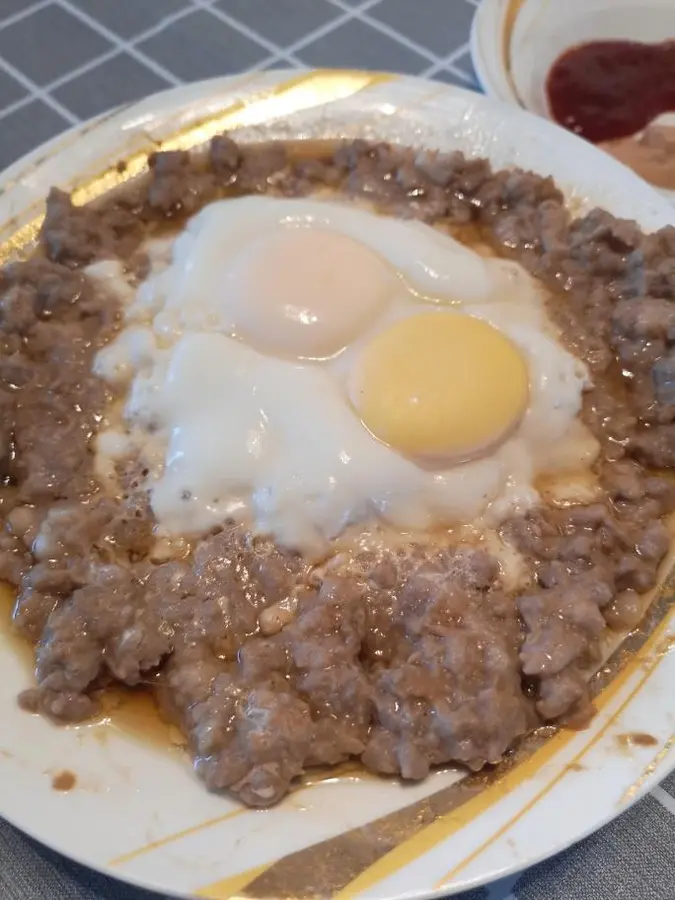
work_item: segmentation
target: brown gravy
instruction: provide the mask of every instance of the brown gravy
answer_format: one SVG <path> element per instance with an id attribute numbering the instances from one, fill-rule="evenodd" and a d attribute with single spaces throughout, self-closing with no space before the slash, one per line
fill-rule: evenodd
<path id="1" fill-rule="evenodd" d="M 176 728 L 163 720 L 149 690 L 116 687 L 107 690 L 103 697 L 101 714 L 95 719 L 76 726 L 68 726 L 84 734 L 90 734 L 103 743 L 108 739 L 109 735 L 116 732 L 163 749 L 176 748 L 185 744 L 184 738 Z M 10 586 L 0 583 L 0 640 L 25 666 L 27 671 L 32 672 L 34 664 L 34 647 L 15 632 L 12 622 L 12 610 L 14 602 L 14 591 Z M 54 786 L 58 790 L 65 789 Z"/>
<path id="2" fill-rule="evenodd" d="M 101 700 L 102 708 L 101 714 L 95 719 L 78 726 L 71 726 L 82 732 L 91 734 L 103 744 L 111 734 L 118 733 L 164 750 L 175 750 L 185 746 L 185 739 L 177 728 L 163 720 L 149 690 L 141 688 L 135 689 L 117 686 L 107 689 Z"/>

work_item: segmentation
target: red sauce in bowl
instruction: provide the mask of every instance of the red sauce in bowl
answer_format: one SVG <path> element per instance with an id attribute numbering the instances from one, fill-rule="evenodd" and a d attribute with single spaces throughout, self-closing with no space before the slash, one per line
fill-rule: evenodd
<path id="1" fill-rule="evenodd" d="M 568 50 L 554 63 L 547 80 L 547 90 L 551 115 L 561 125 L 595 143 L 627 137 L 641 131 L 660 114 L 675 111 L 675 39 L 659 44 L 649 44 L 627 41 L 601 41 L 582 44 Z"/>

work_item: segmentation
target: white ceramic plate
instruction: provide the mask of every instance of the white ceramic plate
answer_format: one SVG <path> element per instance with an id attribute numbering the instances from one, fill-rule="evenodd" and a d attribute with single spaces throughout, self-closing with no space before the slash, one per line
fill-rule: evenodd
<path id="1" fill-rule="evenodd" d="M 181 752 L 165 741 L 141 741 L 128 731 L 129 713 L 114 726 L 61 729 L 19 711 L 14 698 L 30 681 L 29 667 L 6 633 L 0 639 L 0 813 L 32 836 L 78 861 L 130 882 L 177 896 L 228 897 L 317 896 L 386 898 L 446 895 L 524 867 L 564 848 L 617 815 L 674 766 L 675 694 L 674 626 L 668 615 L 599 697 L 597 718 L 586 732 L 561 732 L 538 746 L 529 746 L 519 762 L 482 787 L 457 788 L 458 773 L 438 773 L 420 785 L 406 786 L 344 772 L 324 782 L 303 785 L 273 811 L 245 811 L 230 800 L 205 793 Z M 589 146 L 540 119 L 458 89 L 407 78 L 355 72 L 267 73 L 209 82 L 168 92 L 117 112 L 61 138 L 12 167 L 0 182 L 0 248 L 4 256 L 36 230 L 49 185 L 78 189 L 79 200 L 103 191 L 120 177 L 109 165 L 124 157 L 135 172 L 153 145 L 192 147 L 222 129 L 239 129 L 241 139 L 364 136 L 488 156 L 497 167 L 518 164 L 554 177 L 579 209 L 602 205 L 651 229 L 675 221 L 672 208 L 634 175 Z M 53 789 L 63 771 L 74 774 L 76 784 L 67 792 Z"/>

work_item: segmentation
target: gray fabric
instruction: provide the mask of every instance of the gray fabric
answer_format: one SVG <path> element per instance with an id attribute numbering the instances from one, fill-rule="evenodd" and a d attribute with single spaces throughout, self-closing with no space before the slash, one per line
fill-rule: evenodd
<path id="1" fill-rule="evenodd" d="M 0 168 L 70 125 L 117 105 L 175 84 L 244 69 L 313 66 L 379 68 L 422 75 L 469 87 L 477 87 L 468 49 L 469 28 L 475 0 L 57 0 L 0 0 Z M 461 900 L 675 900 L 675 823 L 663 805 L 651 797 L 574 849 L 517 877 L 461 896 Z M 134 889 L 83 868 L 34 843 L 0 820 L 0 897 L 4 900 L 158 900 L 159 896 Z M 664 788 L 675 797 L 675 774 L 665 781 Z"/>

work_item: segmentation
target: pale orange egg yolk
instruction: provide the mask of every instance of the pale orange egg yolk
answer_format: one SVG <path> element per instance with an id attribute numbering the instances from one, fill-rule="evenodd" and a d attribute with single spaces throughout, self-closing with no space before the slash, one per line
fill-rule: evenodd
<path id="1" fill-rule="evenodd" d="M 421 313 L 397 322 L 376 336 L 365 349 L 355 370 L 352 385 L 352 400 L 363 422 L 375 437 L 406 456 L 433 463 L 466 461 L 490 451 L 514 431 L 526 411 L 529 394 L 527 366 L 518 348 L 498 330 L 482 320 L 460 313 Z"/>
<path id="2" fill-rule="evenodd" d="M 248 245 L 228 271 L 227 293 L 230 309 L 234 317 L 236 333 L 259 351 L 287 357 L 324 358 L 334 355 L 355 339 L 386 306 L 396 285 L 396 279 L 386 262 L 367 246 L 342 233 L 323 228 L 284 228 L 262 234 Z"/>

